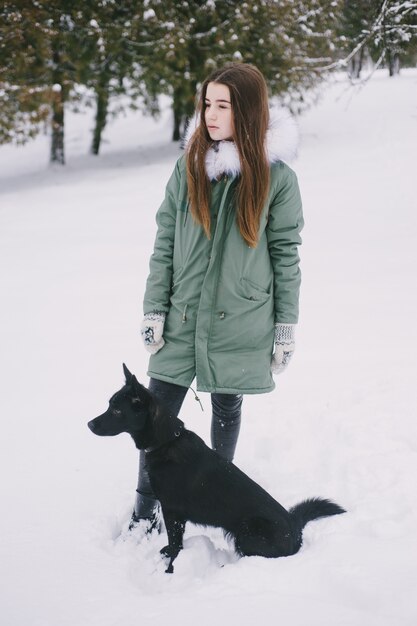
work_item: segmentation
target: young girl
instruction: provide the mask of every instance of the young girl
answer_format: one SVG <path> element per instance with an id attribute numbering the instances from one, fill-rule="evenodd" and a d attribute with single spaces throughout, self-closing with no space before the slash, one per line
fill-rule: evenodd
<path id="1" fill-rule="evenodd" d="M 144 318 L 141 331 L 145 347 L 151 354 L 149 366 L 150 390 L 177 416 L 194 377 L 198 390 L 211 392 L 212 411 L 211 439 L 213 449 L 229 460 L 233 459 L 240 426 L 242 395 L 268 392 L 274 389 L 272 374 L 281 373 L 288 364 L 294 350 L 294 329 L 297 322 L 300 279 L 298 248 L 303 221 L 300 194 L 295 174 L 283 161 L 294 156 L 297 140 L 296 126 L 288 115 L 275 114 L 269 110 L 266 80 L 255 66 L 233 62 L 212 73 L 203 83 L 196 116 L 189 126 L 184 155 L 179 158 L 167 186 L 165 198 L 157 214 L 158 228 L 144 300 Z M 137 495 L 131 527 L 141 519 L 148 520 L 148 529 L 157 526 L 157 506 L 146 470 L 145 453 L 141 453 Z"/>

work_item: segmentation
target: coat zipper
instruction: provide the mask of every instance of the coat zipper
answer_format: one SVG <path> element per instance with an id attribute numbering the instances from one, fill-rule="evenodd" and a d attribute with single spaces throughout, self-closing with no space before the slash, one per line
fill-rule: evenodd
<path id="1" fill-rule="evenodd" d="M 227 203 L 227 195 L 229 190 L 227 188 L 227 182 L 226 187 L 223 193 L 222 200 L 220 204 L 221 212 L 219 208 L 218 214 L 222 213 L 223 225 L 223 230 L 220 242 L 219 251 L 217 262 L 218 266 L 216 274 L 215 287 L 213 297 L 213 303 L 217 301 L 218 283 L 219 283 L 218 279 L 220 274 L 224 249 L 224 243 L 226 236 L 226 229 L 227 223 L 229 216 L 228 212 L 234 199 L 230 197 Z M 216 315 L 214 308 L 212 310 L 209 330 L 208 337 L 210 337 L 212 333 L 213 326 Z M 223 200 L 223 206 L 221 205 Z M 217 228 L 219 223 L 217 222 Z M 229 188 L 230 190 L 231 182 Z"/>

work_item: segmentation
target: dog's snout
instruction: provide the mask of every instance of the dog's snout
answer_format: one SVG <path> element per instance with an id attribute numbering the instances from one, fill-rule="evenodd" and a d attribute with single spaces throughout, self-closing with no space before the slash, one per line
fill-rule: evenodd
<path id="1" fill-rule="evenodd" d="M 90 420 L 87 425 L 88 425 L 89 429 L 94 433 L 95 433 L 96 427 L 95 420 Z"/>
<path id="2" fill-rule="evenodd" d="M 125 428 L 125 422 L 119 415 L 115 415 L 113 410 L 109 410 L 88 422 L 88 427 L 95 435 L 102 436 L 114 436 L 119 434 L 122 432 L 127 432 Z"/>

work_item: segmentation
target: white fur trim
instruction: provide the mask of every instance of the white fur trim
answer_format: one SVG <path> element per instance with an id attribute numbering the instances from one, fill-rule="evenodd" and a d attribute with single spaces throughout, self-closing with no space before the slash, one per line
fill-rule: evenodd
<path id="1" fill-rule="evenodd" d="M 285 108 L 274 108 L 270 110 L 270 121 L 267 133 L 266 144 L 267 152 L 269 157 L 270 163 L 281 161 L 288 163 L 296 159 L 299 142 L 299 134 L 298 127 L 294 118 Z"/>
<path id="2" fill-rule="evenodd" d="M 217 143 L 216 148 L 212 147 L 207 151 L 205 162 L 208 177 L 213 180 L 225 173 L 234 177 L 240 174 L 240 162 L 237 148 L 234 142 L 230 141 L 221 141 Z"/>
<path id="3" fill-rule="evenodd" d="M 289 164 L 296 157 L 299 140 L 298 128 L 294 119 L 286 109 L 275 107 L 270 110 L 270 121 L 266 137 L 266 148 L 268 157 L 271 164 L 281 160 Z M 240 163 L 238 151 L 234 142 L 224 140 L 216 143 L 216 147 L 209 148 L 206 157 L 206 168 L 208 177 L 213 180 L 224 174 L 230 175 L 234 177 L 240 174 Z M 186 149 L 193 134 L 199 124 L 199 114 L 194 114 L 189 123 L 184 138 L 184 144 Z"/>

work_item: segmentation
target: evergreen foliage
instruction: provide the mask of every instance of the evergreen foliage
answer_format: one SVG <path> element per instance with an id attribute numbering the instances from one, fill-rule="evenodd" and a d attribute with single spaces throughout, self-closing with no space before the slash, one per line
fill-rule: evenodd
<path id="1" fill-rule="evenodd" d="M 340 35 L 341 51 L 345 51 L 348 53 L 358 45 L 370 31 L 380 8 L 380 0 L 344 0 L 339 29 Z M 348 72 L 351 78 L 359 78 L 362 68 L 364 59 L 367 49 L 363 44 L 349 60 L 348 65 Z"/>
<path id="2" fill-rule="evenodd" d="M 137 34 L 144 51 L 148 44 L 152 54 L 146 59 L 143 71 L 143 78 L 150 92 L 167 93 L 173 98 L 174 124 L 173 138 L 178 140 L 183 122 L 194 110 L 196 89 L 211 70 L 233 60 L 252 63 L 260 67 L 267 79 L 272 94 L 280 96 L 295 108 L 303 101 L 305 92 L 323 79 L 323 72 L 315 69 L 315 63 L 333 60 L 334 39 L 340 2 L 336 0 L 332 2 L 295 0 L 283 2 L 263 0 L 241 2 L 236 0 L 172 1 L 147 0 L 144 16 L 145 24 Z"/>
<path id="3" fill-rule="evenodd" d="M 110 100 L 116 96 L 128 95 L 124 102 L 133 107 L 137 106 L 136 101 L 140 99 L 143 107 L 152 114 L 158 113 L 157 94 L 146 90 L 142 78 L 142 68 L 146 61 L 147 45 L 144 46 L 146 34 L 142 28 L 143 20 L 144 2 L 136 0 L 124 0 L 120 2 L 105 0 L 91 2 L 92 12 L 91 27 L 95 29 L 97 38 L 91 41 L 91 52 L 88 63 L 84 64 L 80 80 L 83 85 L 94 92 L 96 111 L 91 151 L 94 155 L 99 153 L 101 135 L 108 118 Z M 124 108 L 119 98 L 119 106 L 112 114 L 120 113 Z M 149 56 L 151 56 L 151 42 L 149 41 Z"/>
<path id="4" fill-rule="evenodd" d="M 385 62 L 391 77 L 399 72 L 401 62 L 412 64 L 416 63 L 417 5 L 417 0 L 344 0 L 342 13 L 339 28 L 339 39 L 341 51 L 349 52 L 347 59 L 343 59 L 343 63 L 347 62 L 349 74 L 353 78 L 359 78 L 364 57 L 367 51 L 377 67 Z"/>
<path id="5" fill-rule="evenodd" d="M 375 37 L 374 42 L 377 50 L 381 50 L 381 54 L 385 57 L 385 62 L 389 70 L 390 77 L 399 73 L 401 60 L 405 58 L 407 53 L 413 45 L 415 51 L 415 38 L 413 41 L 413 37 L 417 32 L 417 1 L 407 0 L 392 0 L 386 2 L 386 6 L 381 8 L 382 16 L 381 25 Z"/>
<path id="6" fill-rule="evenodd" d="M 64 163 L 64 115 L 67 104 L 83 106 L 95 104 L 96 112 L 91 151 L 98 155 L 102 133 L 110 112 L 117 114 L 125 106 L 140 107 L 151 115 L 158 114 L 158 98 L 162 93 L 171 96 L 174 122 L 172 139 L 179 140 L 187 119 L 194 111 L 196 90 L 210 71 L 230 61 L 241 61 L 256 64 L 265 75 L 271 92 L 293 110 L 302 108 L 308 95 L 325 79 L 329 71 L 348 65 L 351 76 L 359 76 L 366 47 L 378 65 L 385 59 L 393 75 L 402 60 L 415 61 L 416 52 L 417 0 L 243 0 L 31 0 L 5 0 L 0 11 L 0 143 L 10 142 L 23 143 L 49 125 L 51 137 L 51 161 Z M 120 96 L 116 110 L 110 106 L 112 98 Z"/>
<path id="7" fill-rule="evenodd" d="M 1 140 L 23 142 L 40 131 L 42 122 L 48 119 L 51 125 L 51 162 L 64 163 L 64 117 L 65 105 L 73 96 L 72 92 L 91 56 L 92 40 L 97 39 L 97 34 L 89 25 L 90 7 L 88 2 L 64 0 L 35 0 L 31 2 L 17 1 L 4 3 L 1 17 L 0 36 L 0 94 L 2 110 L 2 117 L 0 126 Z"/>

